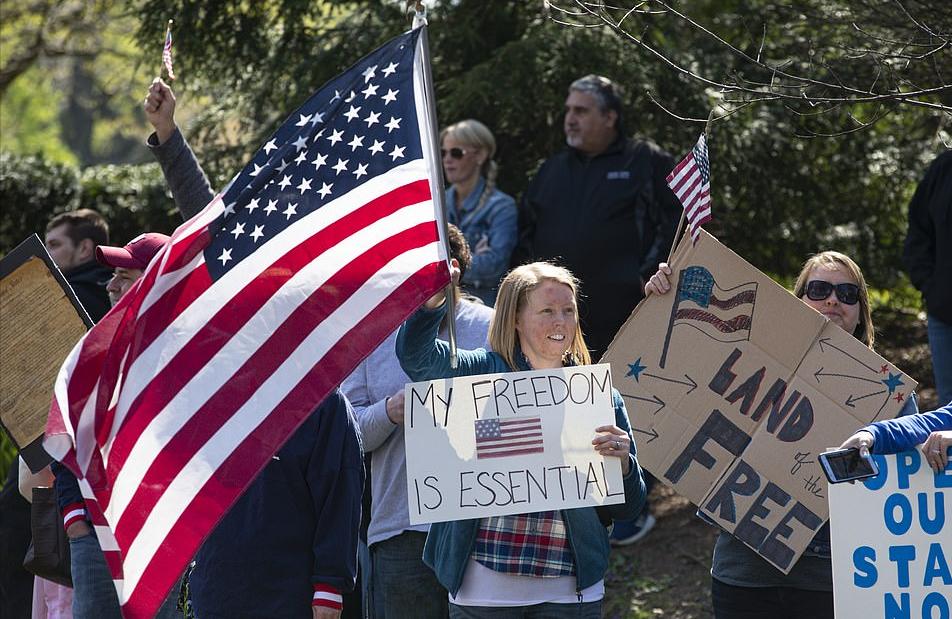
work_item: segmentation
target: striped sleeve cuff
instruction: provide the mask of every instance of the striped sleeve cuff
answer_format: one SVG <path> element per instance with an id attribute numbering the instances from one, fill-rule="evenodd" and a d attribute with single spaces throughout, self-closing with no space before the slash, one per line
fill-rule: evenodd
<path id="1" fill-rule="evenodd" d="M 68 529 L 73 523 L 86 520 L 85 502 L 77 502 L 65 506 L 61 511 L 64 523 L 64 528 Z"/>
<path id="2" fill-rule="evenodd" d="M 329 585 L 323 584 L 314 584 L 314 591 L 312 601 L 312 606 L 320 606 L 338 610 L 342 610 L 342 595 L 339 590 Z"/>

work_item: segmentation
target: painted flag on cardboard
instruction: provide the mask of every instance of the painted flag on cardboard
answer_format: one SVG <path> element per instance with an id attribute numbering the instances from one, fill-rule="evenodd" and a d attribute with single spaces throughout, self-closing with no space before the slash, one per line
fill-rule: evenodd
<path id="1" fill-rule="evenodd" d="M 477 459 L 504 457 L 544 452 L 542 425 L 541 416 L 525 417 L 484 419 L 475 421 L 476 455 Z"/>
<path id="2" fill-rule="evenodd" d="M 394 39 L 327 83 L 287 120 L 221 194 L 200 213 L 178 228 L 132 289 L 78 344 L 61 368 L 48 421 L 45 449 L 76 473 L 104 550 L 115 558 L 110 566 L 126 618 L 151 617 L 208 533 L 284 442 L 353 368 L 426 299 L 447 284 L 449 278 L 439 216 L 432 197 L 440 192 L 433 119 L 424 77 L 424 39 L 418 29 Z"/>
<path id="3" fill-rule="evenodd" d="M 696 144 L 683 160 L 677 164 L 670 174 L 666 178 L 667 182 L 685 209 L 686 219 L 691 229 L 692 241 L 696 244 L 701 226 L 712 219 L 711 202 L 710 167 L 705 135 L 701 134 Z"/>
<path id="4" fill-rule="evenodd" d="M 709 270 L 702 266 L 694 265 L 681 270 L 660 363 L 664 367 L 672 330 L 677 326 L 690 326 L 712 339 L 722 342 L 733 342 L 749 340 L 758 283 L 753 281 L 740 284 L 729 289 L 720 288 Z"/>

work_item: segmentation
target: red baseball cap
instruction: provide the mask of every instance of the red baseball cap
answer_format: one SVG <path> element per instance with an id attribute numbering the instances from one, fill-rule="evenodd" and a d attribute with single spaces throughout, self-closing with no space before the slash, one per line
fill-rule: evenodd
<path id="1" fill-rule="evenodd" d="M 169 240 L 169 236 L 159 233 L 146 233 L 138 236 L 123 247 L 101 246 L 96 246 L 96 258 L 101 264 L 115 268 L 145 269 L 153 258 Z"/>

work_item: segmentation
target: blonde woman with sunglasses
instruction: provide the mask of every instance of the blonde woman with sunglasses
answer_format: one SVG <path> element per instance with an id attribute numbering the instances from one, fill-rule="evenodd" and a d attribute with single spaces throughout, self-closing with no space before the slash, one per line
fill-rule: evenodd
<path id="1" fill-rule="evenodd" d="M 517 240 L 517 210 L 513 198 L 496 187 L 498 167 L 493 158 L 496 151 L 496 143 L 492 132 L 479 121 L 467 119 L 446 127 L 440 134 L 442 161 L 447 184 L 446 199 L 448 221 L 461 229 L 472 251 L 472 265 L 462 281 L 463 290 L 479 298 L 488 306 L 494 305 L 499 282 L 508 269 L 510 257 Z"/>

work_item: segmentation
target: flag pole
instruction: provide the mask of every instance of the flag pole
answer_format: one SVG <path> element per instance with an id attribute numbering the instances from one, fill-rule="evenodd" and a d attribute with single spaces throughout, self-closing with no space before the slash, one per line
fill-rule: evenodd
<path id="1" fill-rule="evenodd" d="M 666 263 L 670 265 L 672 257 L 682 233 L 686 228 L 685 222 L 686 216 L 686 211 L 682 206 L 680 218 L 666 261 Z"/>
<path id="2" fill-rule="evenodd" d="M 438 136 L 438 130 L 436 119 L 436 111 L 428 42 L 428 32 L 425 19 L 425 10 L 421 13 L 419 9 L 421 3 L 417 3 L 417 12 L 415 22 L 419 18 L 422 22 L 421 40 L 424 81 L 424 89 L 431 125 L 431 135 Z M 456 296 L 454 284 L 451 280 L 446 289 L 448 343 L 450 347 L 450 362 L 453 369 L 457 368 L 458 361 L 457 356 L 455 317 Z M 445 196 L 442 190 L 434 192 L 433 199 L 437 206 L 441 216 L 442 234 L 446 248 L 448 261 L 450 256 L 448 223 L 445 201 Z M 441 161 L 439 153 L 439 146 L 435 140 L 431 140 L 431 156 L 434 161 Z M 438 185 L 441 189 L 444 185 L 442 165 L 436 166 Z"/>

